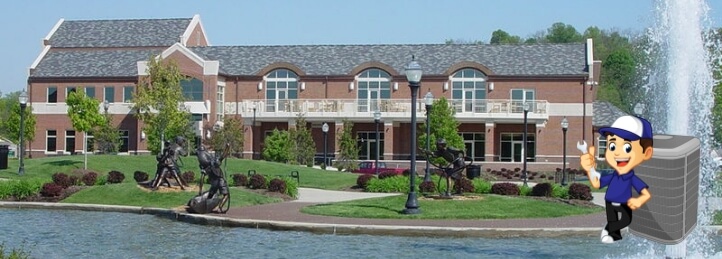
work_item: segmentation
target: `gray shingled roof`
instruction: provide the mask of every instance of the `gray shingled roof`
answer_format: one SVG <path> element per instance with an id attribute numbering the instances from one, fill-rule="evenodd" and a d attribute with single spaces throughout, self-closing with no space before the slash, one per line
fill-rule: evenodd
<path id="1" fill-rule="evenodd" d="M 181 39 L 180 37 L 188 27 L 191 20 L 190 18 L 183 18 L 181 19 L 148 19 L 126 20 L 98 20 L 76 21 L 64 21 L 50 38 L 50 44 L 54 47 L 135 47 L 160 46 L 170 46 Z"/>
<path id="2" fill-rule="evenodd" d="M 255 75 L 263 68 L 275 62 L 287 62 L 296 65 L 308 75 L 347 75 L 355 67 L 365 62 L 376 61 L 389 65 L 402 74 L 412 55 L 415 55 L 422 66 L 425 74 L 443 75 L 452 65 L 465 61 L 477 62 L 488 67 L 494 74 L 519 76 L 530 75 L 585 75 L 585 45 L 581 43 L 573 44 L 531 44 L 509 45 L 464 45 L 442 44 L 408 45 L 305 45 L 283 46 L 224 46 L 192 47 L 191 50 L 208 60 L 219 60 L 221 72 L 231 75 Z"/>
<path id="3" fill-rule="evenodd" d="M 138 76 L 137 66 L 137 62 L 147 60 L 154 55 L 160 54 L 162 50 L 158 49 L 154 50 L 80 50 L 57 50 L 51 48 L 29 77 L 113 77 Z"/>
<path id="4" fill-rule="evenodd" d="M 594 127 L 604 127 L 611 126 L 618 117 L 629 115 L 610 103 L 605 101 L 594 101 L 593 106 L 593 118 L 592 122 Z"/>

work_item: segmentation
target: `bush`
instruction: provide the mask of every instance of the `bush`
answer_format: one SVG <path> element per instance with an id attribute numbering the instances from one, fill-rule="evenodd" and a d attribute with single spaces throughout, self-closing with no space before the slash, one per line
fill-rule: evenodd
<path id="1" fill-rule="evenodd" d="M 528 186 L 522 186 L 524 185 L 520 186 L 520 196 L 529 196 L 531 194 L 532 188 Z"/>
<path id="2" fill-rule="evenodd" d="M 81 182 L 79 177 L 75 175 L 71 175 L 68 177 L 70 184 L 70 186 L 79 185 Z"/>
<path id="3" fill-rule="evenodd" d="M 56 183 L 50 182 L 42 185 L 42 187 L 40 193 L 43 197 L 57 197 L 61 195 L 64 188 Z"/>
<path id="4" fill-rule="evenodd" d="M 6 251 L 5 244 L 4 242 L 0 244 L 0 259 L 25 259 L 30 258 L 30 251 L 26 250 L 24 247 L 18 248 L 12 248 L 7 254 Z"/>
<path id="5" fill-rule="evenodd" d="M 141 171 L 135 171 L 134 174 L 134 178 L 136 182 L 143 182 L 148 180 L 148 173 Z"/>
<path id="6" fill-rule="evenodd" d="M 73 185 L 69 176 L 68 175 L 64 173 L 59 172 L 52 175 L 53 184 L 54 183 L 62 187 L 63 188 L 68 188 L 68 187 Z"/>
<path id="7" fill-rule="evenodd" d="M 486 194 L 491 193 L 491 191 L 492 185 L 490 181 L 482 180 L 484 179 L 477 179 L 479 178 L 472 180 L 472 182 L 474 186 L 474 192 L 477 193 L 482 194 Z"/>
<path id="8" fill-rule="evenodd" d="M 97 173 L 93 172 L 86 172 L 82 177 L 82 182 L 87 186 L 91 186 L 95 185 L 98 176 Z"/>
<path id="9" fill-rule="evenodd" d="M 433 182 L 435 181 L 422 181 L 422 182 L 419 186 L 419 188 L 420 192 L 425 193 L 432 193 L 436 191 L 436 184 Z"/>
<path id="10" fill-rule="evenodd" d="M 453 187 L 454 192 L 459 193 L 473 193 L 474 191 L 474 186 L 470 179 L 463 177 L 456 180 Z"/>
<path id="11" fill-rule="evenodd" d="M 549 183 L 540 183 L 535 185 L 532 189 L 531 195 L 534 196 L 543 197 L 547 197 L 551 196 L 552 192 L 552 185 Z"/>
<path id="12" fill-rule="evenodd" d="M 10 196 L 14 196 L 18 199 L 23 199 L 32 196 L 36 195 L 41 189 L 44 182 L 39 180 L 22 180 L 18 181 L 9 181 L 9 192 Z"/>
<path id="13" fill-rule="evenodd" d="M 298 183 L 296 180 L 289 177 L 283 177 L 282 179 L 285 183 L 286 189 L 285 194 L 293 198 L 298 198 Z"/>
<path id="14" fill-rule="evenodd" d="M 286 193 L 286 182 L 279 178 L 275 178 L 271 180 L 268 186 L 268 190 L 272 192 Z"/>
<path id="15" fill-rule="evenodd" d="M 567 199 L 569 196 L 569 188 L 554 184 L 552 191 L 552 195 L 553 197 Z"/>
<path id="16" fill-rule="evenodd" d="M 95 185 L 101 185 L 99 186 L 106 185 L 108 183 L 107 180 L 107 175 L 103 176 L 98 177 L 96 182 Z"/>
<path id="17" fill-rule="evenodd" d="M 114 170 L 113 170 L 108 173 L 107 182 L 108 183 L 113 184 L 122 183 L 125 178 L 124 174 L 121 172 Z"/>
<path id="18" fill-rule="evenodd" d="M 591 189 L 589 186 L 582 184 L 578 183 L 574 183 L 570 185 L 568 193 L 570 199 L 575 199 L 584 200 L 588 201 L 593 199 L 593 197 L 591 193 Z"/>
<path id="19" fill-rule="evenodd" d="M 187 185 L 195 180 L 195 173 L 192 171 L 187 171 L 181 174 L 181 178 Z"/>
<path id="20" fill-rule="evenodd" d="M 254 189 L 265 189 L 267 185 L 266 179 L 265 176 L 264 176 L 260 174 L 255 174 L 251 176 L 249 180 L 249 188 Z"/>
<path id="21" fill-rule="evenodd" d="M 390 178 L 388 177 L 393 177 L 397 176 L 397 174 L 393 172 L 389 171 L 385 171 L 387 172 L 382 172 L 378 174 L 378 178 L 381 179 Z"/>
<path id="22" fill-rule="evenodd" d="M 491 189 L 491 193 L 501 195 L 519 195 L 520 191 L 519 186 L 513 183 L 503 182 L 501 183 L 497 183 L 493 184 Z"/>
<path id="23" fill-rule="evenodd" d="M 409 189 L 409 178 L 401 176 L 396 176 L 383 179 L 373 178 L 368 182 L 366 190 L 369 192 L 374 192 L 389 193 L 393 192 L 408 193 Z"/>
<path id="24" fill-rule="evenodd" d="M 358 177 L 356 182 L 357 186 L 363 189 L 366 189 L 369 181 L 370 180 L 374 178 L 375 178 L 375 176 L 371 174 L 363 174 Z"/>
<path id="25" fill-rule="evenodd" d="M 232 176 L 233 186 L 247 186 L 249 181 L 247 176 L 242 174 L 233 174 Z"/>

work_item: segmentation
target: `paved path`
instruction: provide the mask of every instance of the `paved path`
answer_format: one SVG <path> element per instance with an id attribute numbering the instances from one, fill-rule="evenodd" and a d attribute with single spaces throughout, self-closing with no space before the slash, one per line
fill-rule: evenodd
<path id="1" fill-rule="evenodd" d="M 397 193 L 376 193 L 356 192 L 338 191 L 334 191 L 310 188 L 305 188 L 301 187 L 299 190 L 299 199 L 293 201 L 291 202 L 306 203 L 321 203 L 336 202 L 353 200 L 370 198 L 381 197 L 385 197 L 399 195 L 401 194 Z"/>

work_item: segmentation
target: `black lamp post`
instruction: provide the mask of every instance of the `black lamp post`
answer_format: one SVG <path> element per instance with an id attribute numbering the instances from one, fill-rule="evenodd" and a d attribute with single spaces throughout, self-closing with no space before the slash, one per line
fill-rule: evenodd
<path id="1" fill-rule="evenodd" d="M 328 166 L 327 159 L 327 139 L 329 128 L 328 124 L 324 122 L 322 126 L 322 129 L 324 137 L 324 158 L 323 156 L 324 162 L 324 168 Z"/>
<path id="2" fill-rule="evenodd" d="M 524 101 L 523 106 L 524 113 L 523 120 L 524 125 L 523 142 L 522 150 L 523 172 L 523 185 L 528 187 L 527 182 L 527 142 L 528 126 L 527 122 L 528 114 L 530 106 L 528 102 Z"/>
<path id="3" fill-rule="evenodd" d="M 567 119 L 565 116 L 561 122 L 561 125 L 563 133 L 563 158 L 562 177 L 562 181 L 561 186 L 566 186 L 567 171 L 566 168 L 566 135 L 568 128 L 569 124 Z"/>
<path id="4" fill-rule="evenodd" d="M 252 141 L 252 160 L 254 160 L 256 159 L 255 146 L 255 141 L 253 141 L 253 139 L 256 139 L 254 128 L 255 128 L 256 114 L 257 105 L 255 101 L 252 105 L 253 113 L 253 118 L 252 122 L 251 133 L 253 137 Z"/>
<path id="5" fill-rule="evenodd" d="M 406 67 L 405 71 L 411 92 L 411 119 L 410 128 L 411 133 L 410 144 L 411 159 L 410 166 L 410 189 L 403 214 L 416 214 L 420 213 L 417 197 L 415 190 L 416 162 L 417 136 L 416 127 L 417 129 L 416 120 L 416 111 L 418 90 L 420 86 L 420 82 L 422 75 L 422 70 L 420 64 L 416 62 L 414 57 L 412 55 L 412 60 Z"/>
<path id="6" fill-rule="evenodd" d="M 164 107 L 164 105 L 163 103 L 159 103 L 158 106 L 158 116 L 161 116 L 160 119 L 160 128 L 159 126 L 161 141 L 161 148 L 160 152 L 162 153 L 165 147 L 164 130 L 165 132 L 165 118 L 163 117 L 162 111 Z M 105 100 L 106 102 L 108 101 L 106 100 Z"/>
<path id="7" fill-rule="evenodd" d="M 433 94 L 429 91 L 425 96 L 426 119 L 426 150 L 429 151 L 430 149 L 430 112 L 433 104 L 434 98 Z M 431 180 L 429 162 L 430 161 L 428 161 L 430 157 L 426 156 L 426 165 L 424 178 L 424 182 L 432 181 Z"/>
<path id="8" fill-rule="evenodd" d="M 24 124 L 25 110 L 27 105 L 28 99 L 28 94 L 24 89 L 19 96 L 19 101 L 21 110 L 20 111 L 20 121 L 19 144 L 19 165 L 18 174 L 23 176 L 24 172 L 24 139 L 23 141 L 24 133 Z"/>
<path id="9" fill-rule="evenodd" d="M 379 173 L 379 154 L 380 150 L 379 145 L 380 140 L 379 139 L 379 124 L 381 119 L 381 115 L 380 111 L 376 110 L 374 113 L 375 129 L 375 141 L 376 139 L 375 146 L 375 174 L 378 175 Z"/>

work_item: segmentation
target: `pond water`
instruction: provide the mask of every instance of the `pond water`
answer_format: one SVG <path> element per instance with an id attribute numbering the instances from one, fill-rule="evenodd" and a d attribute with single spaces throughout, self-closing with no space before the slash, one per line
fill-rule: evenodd
<path id="1" fill-rule="evenodd" d="M 597 238 L 588 237 L 580 238 L 453 238 L 373 236 L 361 235 L 324 235 L 302 232 L 239 228 L 213 227 L 189 224 L 155 216 L 126 213 L 22 209 L 0 209 L 0 243 L 5 243 L 6 249 L 23 247 L 31 252 L 31 258 L 206 258 L 222 256 L 232 258 L 357 258 L 400 258 L 412 256 L 416 258 L 610 258 L 663 257 L 665 247 L 628 235 L 625 240 L 611 245 L 600 244 Z M 722 237 L 710 236 L 714 243 L 713 248 L 705 257 L 722 255 Z"/>

